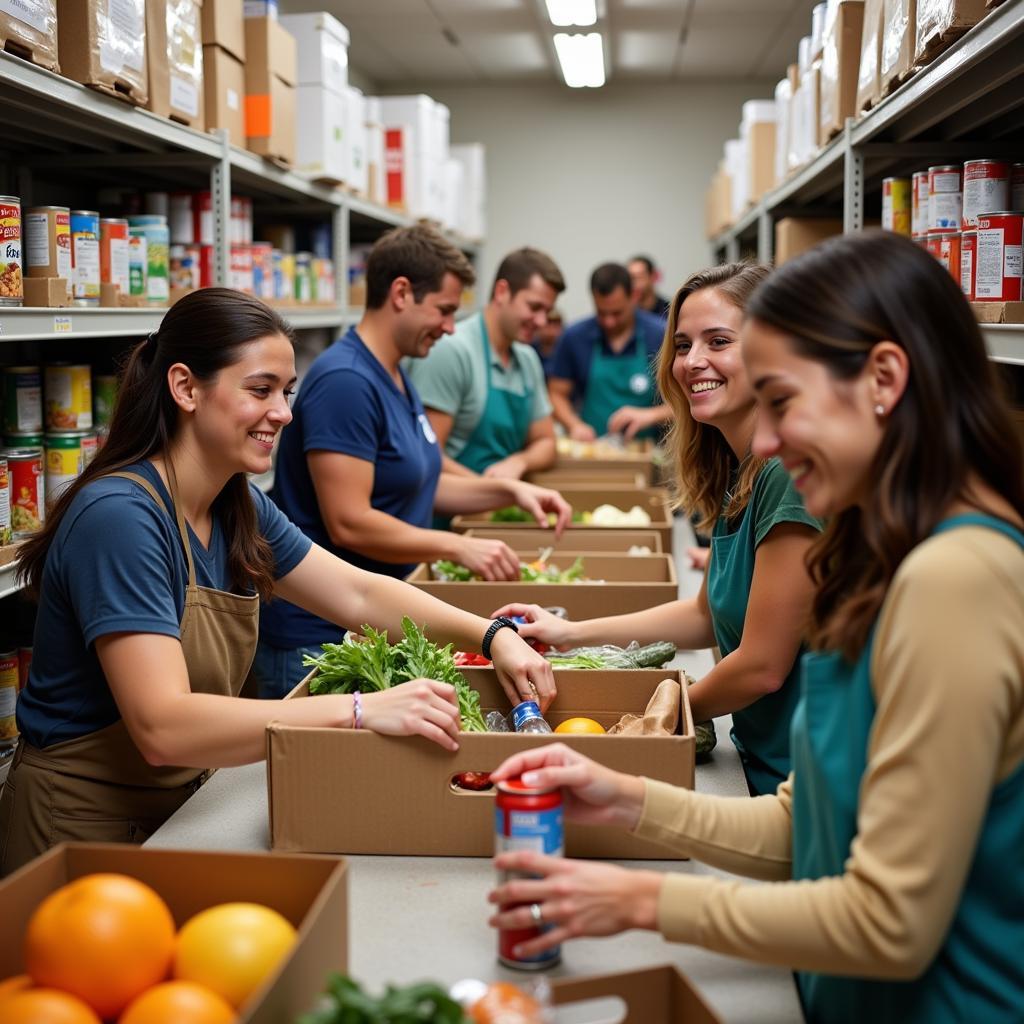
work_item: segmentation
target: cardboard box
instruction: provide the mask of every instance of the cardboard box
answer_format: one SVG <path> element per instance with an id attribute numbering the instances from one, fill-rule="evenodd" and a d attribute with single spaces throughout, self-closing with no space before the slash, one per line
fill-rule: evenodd
<path id="1" fill-rule="evenodd" d="M 145 107 L 148 98 L 147 85 L 145 0 L 121 0 L 116 7 L 116 19 L 109 16 L 109 0 L 57 0 L 59 52 L 61 72 L 64 76 L 133 104 Z"/>
<path id="2" fill-rule="evenodd" d="M 929 62 L 956 39 L 976 24 L 985 16 L 986 8 L 985 0 L 917 0 L 915 52 L 915 62 L 922 64 Z"/>
<path id="3" fill-rule="evenodd" d="M 856 112 L 863 112 L 875 106 L 881 99 L 880 78 L 881 51 L 883 32 L 883 22 L 884 0 L 866 0 L 863 19 L 856 102 Z"/>
<path id="4" fill-rule="evenodd" d="M 273 18 L 244 18 L 246 81 L 248 91 L 256 93 L 264 90 L 269 76 L 275 76 L 285 83 L 293 86 L 297 84 L 297 45 L 294 37 Z"/>
<path id="5" fill-rule="evenodd" d="M 4 4 L 0 14 L 0 49 L 59 74 L 57 17 L 56 0 L 32 0 L 32 3 Z"/>
<path id="6" fill-rule="evenodd" d="M 245 72 L 245 125 L 246 145 L 249 150 L 289 166 L 294 164 L 296 156 L 296 48 L 294 38 L 272 18 L 245 18 L 246 53 Z"/>
<path id="7" fill-rule="evenodd" d="M 434 580 L 429 564 L 420 564 L 406 577 L 409 583 L 451 605 L 485 617 L 491 617 L 495 610 L 509 603 L 525 602 L 564 607 L 571 620 L 588 619 L 610 614 L 622 614 L 649 609 L 678 599 L 678 582 L 672 557 L 665 554 L 635 555 L 586 553 L 584 557 L 585 574 L 596 582 L 534 584 L 519 582 L 489 582 L 485 581 L 451 582 Z M 561 569 L 568 569 L 576 556 L 552 552 L 552 561 Z M 515 549 L 521 561 L 527 562 L 537 557 L 536 550 L 523 545 L 516 545 Z"/>
<path id="8" fill-rule="evenodd" d="M 647 547 L 652 554 L 663 553 L 661 534 L 652 530 L 626 530 L 578 529 L 565 531 L 561 538 L 555 539 L 553 531 L 537 528 L 514 531 L 502 529 L 500 523 L 486 528 L 472 528 L 465 531 L 467 536 L 488 539 L 500 540 L 515 549 L 531 552 L 551 549 L 558 555 L 584 553 L 627 553 L 632 548 Z"/>
<path id="9" fill-rule="evenodd" d="M 795 256 L 807 250 L 827 238 L 844 233 L 842 219 L 804 218 L 789 217 L 780 219 L 775 226 L 775 265 L 779 266 Z"/>
<path id="10" fill-rule="evenodd" d="M 971 307 L 978 322 L 984 324 L 1024 324 L 1024 302 L 972 302 Z"/>
<path id="11" fill-rule="evenodd" d="M 347 919 L 348 915 L 347 866 L 342 858 L 317 856 L 222 853 L 146 849 L 120 844 L 67 843 L 57 846 L 0 881 L 0 904 L 4 909 L 5 942 L 0 945 L 0 978 L 23 972 L 21 937 L 34 910 L 46 895 L 68 882 L 93 872 L 115 872 L 132 876 L 154 888 L 166 901 L 179 927 L 198 911 L 227 901 L 253 901 L 277 910 L 299 929 L 295 945 L 281 965 L 240 1009 L 237 1024 L 273 1024 L 294 1019 L 313 1008 L 331 970 L 347 970 L 348 952 Z"/>
<path id="12" fill-rule="evenodd" d="M 880 91 L 882 96 L 886 96 L 908 76 L 914 61 L 916 33 L 917 0 L 883 0 L 883 22 L 880 65 Z"/>
<path id="13" fill-rule="evenodd" d="M 574 1020 L 618 1021 L 623 1024 L 723 1024 L 722 1020 L 708 1005 L 684 975 L 675 966 L 667 965 L 621 973 L 579 978 L 551 978 L 552 1002 L 557 1007 L 575 1004 L 572 1011 Z M 620 998 L 625 1005 L 625 1016 L 610 1016 L 603 1005 L 595 1005 L 593 1014 L 582 1004 L 594 1000 L 606 1000 L 612 997 Z"/>
<path id="14" fill-rule="evenodd" d="M 586 465 L 573 465 L 555 469 L 533 472 L 525 475 L 523 479 L 527 482 L 557 490 L 567 486 L 589 486 L 608 485 L 619 489 L 632 487 L 639 488 L 650 486 L 649 474 L 644 470 L 627 466 L 596 469 Z"/>
<path id="15" fill-rule="evenodd" d="M 216 45 L 227 51 L 239 61 L 244 62 L 246 58 L 244 25 L 243 18 L 243 0 L 204 0 L 202 8 L 202 39 L 204 46 Z"/>
<path id="16" fill-rule="evenodd" d="M 831 0 L 827 10 L 820 84 L 819 114 L 820 138 L 823 144 L 844 129 L 846 119 L 857 114 L 856 101 L 865 9 L 864 0 Z"/>
<path id="17" fill-rule="evenodd" d="M 590 511 L 603 504 L 610 504 L 626 512 L 637 504 L 648 513 L 651 519 L 649 526 L 594 526 L 582 523 L 573 523 L 567 528 L 566 533 L 580 529 L 607 531 L 650 529 L 660 533 L 664 551 L 671 552 L 673 527 L 671 514 L 668 508 L 668 493 L 662 488 L 631 489 L 571 487 L 562 489 L 562 495 L 573 507 L 574 511 Z M 460 515 L 453 517 L 450 528 L 456 532 L 464 532 L 470 528 L 493 527 L 498 524 L 504 530 L 536 529 L 536 522 L 494 524 L 490 518 L 490 511 L 468 515 Z"/>
<path id="18" fill-rule="evenodd" d="M 602 471 L 608 469 L 618 470 L 625 468 L 637 470 L 645 474 L 649 484 L 654 480 L 654 468 L 651 450 L 635 451 L 624 451 L 619 454 L 609 455 L 601 454 L 586 455 L 586 444 L 580 444 L 581 454 L 558 453 L 552 470 L 559 471 L 566 469 L 584 468 L 588 471 Z"/>
<path id="19" fill-rule="evenodd" d="M 37 278 L 27 277 L 23 279 L 24 293 L 23 302 L 26 307 L 46 307 L 59 308 L 71 306 L 71 296 L 69 290 L 69 282 L 67 278 Z"/>
<path id="20" fill-rule="evenodd" d="M 200 23 L 201 0 L 146 0 L 146 36 L 149 98 L 148 109 L 160 116 L 167 117 L 200 131 L 204 130 L 203 59 Z"/>
<path id="21" fill-rule="evenodd" d="M 27 540 L 17 540 L 4 545 L 0 545 L 0 567 L 10 564 L 16 559 L 22 546 L 27 543 Z"/>
<path id="22" fill-rule="evenodd" d="M 271 723 L 267 731 L 267 763 L 271 844 L 273 849 L 420 856 L 493 856 L 494 847 L 494 793 L 458 790 L 451 784 L 455 775 L 469 771 L 489 771 L 516 752 L 551 742 L 551 735 L 503 733 L 464 733 L 454 754 L 420 737 L 391 737 L 364 730 L 294 727 Z M 558 695 L 545 717 L 553 727 L 567 718 L 583 714 L 608 727 L 628 713 L 642 713 L 661 680 L 668 678 L 680 683 L 681 713 L 676 736 L 565 735 L 557 738 L 610 768 L 663 780 L 687 788 L 693 787 L 695 742 L 692 718 L 681 673 L 662 669 L 625 671 L 555 671 Z M 579 857 L 667 859 L 668 850 L 614 828 L 592 828 L 566 823 L 566 854 Z M 483 711 L 510 708 L 493 669 L 465 669 L 463 675 L 480 694 Z M 308 678 L 290 697 L 299 700 L 308 694 Z"/>
<path id="23" fill-rule="evenodd" d="M 217 129 L 227 130 L 231 144 L 241 148 L 245 148 L 245 92 L 244 69 L 242 63 L 227 51 L 216 45 L 203 46 L 204 80 L 204 101 L 206 125 L 208 130 Z"/>

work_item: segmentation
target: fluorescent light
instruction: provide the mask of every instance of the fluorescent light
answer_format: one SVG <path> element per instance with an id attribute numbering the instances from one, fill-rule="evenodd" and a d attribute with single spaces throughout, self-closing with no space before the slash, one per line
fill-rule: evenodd
<path id="1" fill-rule="evenodd" d="M 605 81 L 604 59 L 601 34 L 597 32 L 583 34 L 555 33 L 554 44 L 566 85 L 573 88 L 590 87 L 595 88 L 603 86 Z"/>
<path id="2" fill-rule="evenodd" d="M 596 0 L 546 0 L 549 17 L 553 25 L 560 27 L 578 26 L 583 27 L 594 25 L 597 21 Z"/>

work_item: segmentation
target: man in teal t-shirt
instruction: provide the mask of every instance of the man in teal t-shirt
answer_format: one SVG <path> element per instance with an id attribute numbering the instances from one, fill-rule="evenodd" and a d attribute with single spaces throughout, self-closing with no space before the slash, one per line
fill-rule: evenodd
<path id="1" fill-rule="evenodd" d="M 554 424 L 541 361 L 528 342 L 546 320 L 565 284 L 557 265 L 544 252 L 524 247 L 509 254 L 499 266 L 489 302 L 482 312 L 459 323 L 453 334 L 438 341 L 426 359 L 408 361 L 405 369 L 420 395 L 428 418 L 445 454 L 445 471 L 511 478 L 552 466 L 555 456 Z"/>

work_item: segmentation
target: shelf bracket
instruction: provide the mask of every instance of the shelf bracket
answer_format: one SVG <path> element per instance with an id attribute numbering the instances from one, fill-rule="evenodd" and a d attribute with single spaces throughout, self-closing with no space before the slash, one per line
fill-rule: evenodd
<path id="1" fill-rule="evenodd" d="M 855 122 L 853 118 L 847 118 L 844 129 L 844 153 L 843 228 L 845 234 L 863 230 L 864 220 L 864 152 L 852 144 L 852 129 Z"/>
<path id="2" fill-rule="evenodd" d="M 211 204 L 214 238 L 213 284 L 218 287 L 230 287 L 230 228 L 231 172 L 230 149 L 228 135 L 226 129 L 219 129 L 214 133 L 221 143 L 220 158 L 211 166 L 210 177 Z"/>

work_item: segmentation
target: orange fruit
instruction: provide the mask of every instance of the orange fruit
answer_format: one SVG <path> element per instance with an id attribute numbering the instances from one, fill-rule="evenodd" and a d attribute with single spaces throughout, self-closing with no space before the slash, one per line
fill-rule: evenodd
<path id="1" fill-rule="evenodd" d="M 179 932 L 174 958 L 173 977 L 206 986 L 222 996 L 237 1009 L 275 969 L 292 948 L 296 935 L 296 929 L 278 911 L 253 903 L 227 903 L 210 908 L 197 914 L 186 923 Z"/>
<path id="2" fill-rule="evenodd" d="M 0 1004 L 16 993 L 32 986 L 32 980 L 27 974 L 21 974 L 12 976 L 0 981 Z"/>
<path id="3" fill-rule="evenodd" d="M 129 1005 L 119 1019 L 118 1024 L 231 1024 L 237 1019 L 234 1009 L 220 996 L 206 987 L 187 981 L 171 981 L 159 984 L 141 994 Z"/>
<path id="4" fill-rule="evenodd" d="M 582 717 L 574 717 L 561 722 L 553 731 L 558 734 L 606 734 L 606 729 L 593 719 Z"/>
<path id="5" fill-rule="evenodd" d="M 103 873 L 83 876 L 48 895 L 34 912 L 26 929 L 24 948 L 25 969 L 37 985 L 60 989 L 79 997 L 104 1018 L 116 1017 L 139 993 L 165 979 L 173 956 L 175 928 L 171 913 L 159 895 L 146 884 L 125 875 Z"/>
<path id="6" fill-rule="evenodd" d="M 47 988 L 36 988 L 20 991 L 4 1001 L 2 1017 L 4 1024 L 101 1024 L 101 1020 L 87 1004 L 73 995 Z"/>

